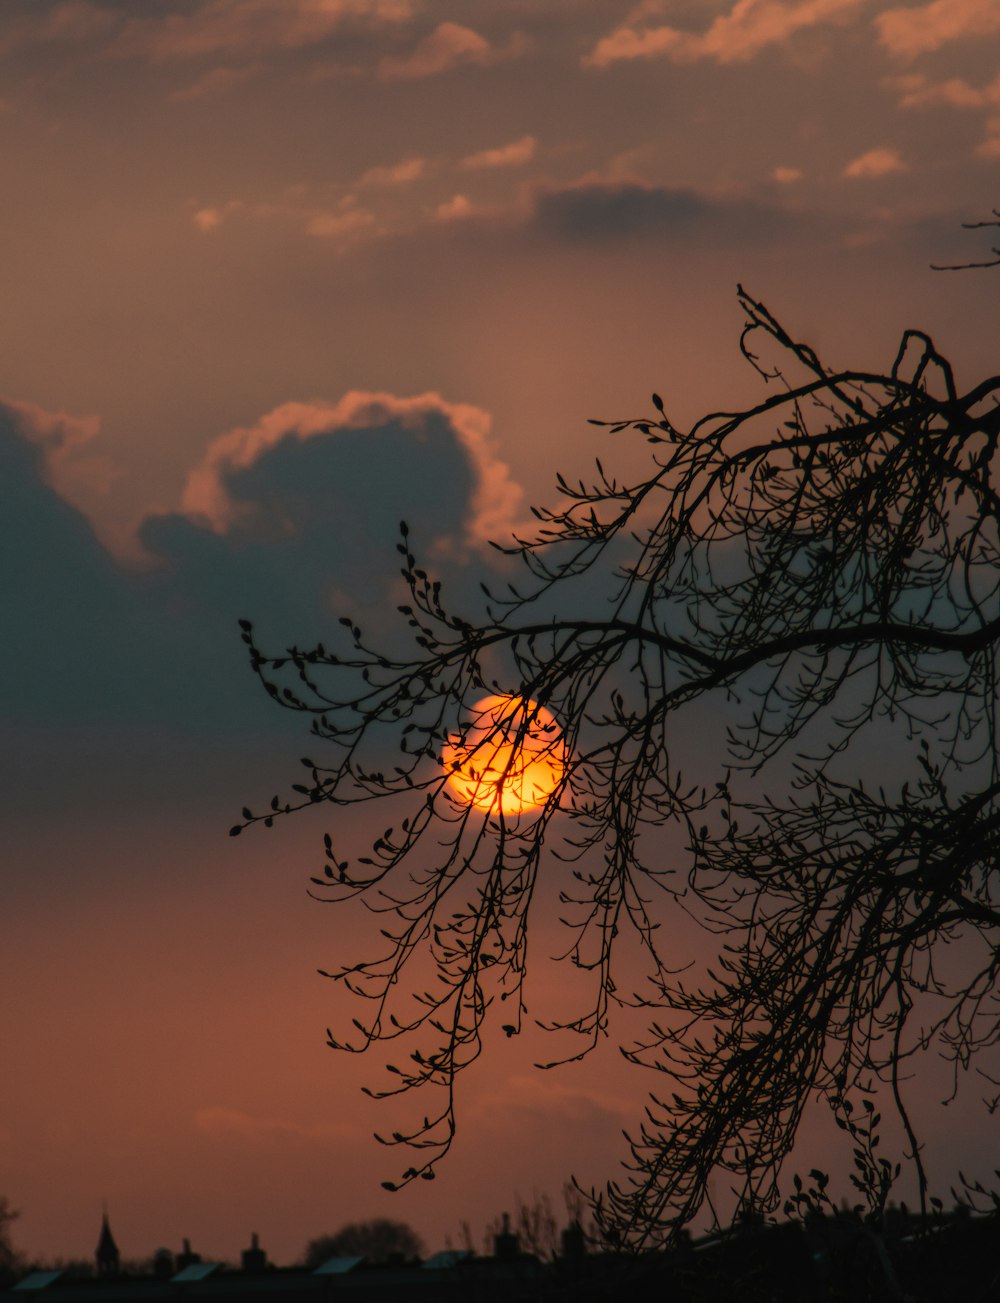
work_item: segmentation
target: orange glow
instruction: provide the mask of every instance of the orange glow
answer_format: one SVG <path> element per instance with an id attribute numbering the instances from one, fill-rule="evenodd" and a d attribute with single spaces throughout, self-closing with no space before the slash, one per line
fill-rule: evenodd
<path id="1" fill-rule="evenodd" d="M 444 746 L 442 759 L 451 789 L 459 801 L 487 812 L 515 814 L 541 806 L 560 781 L 565 767 L 560 728 L 552 714 L 537 703 L 510 696 L 494 695 L 480 700 L 473 708 L 473 723 Z"/>

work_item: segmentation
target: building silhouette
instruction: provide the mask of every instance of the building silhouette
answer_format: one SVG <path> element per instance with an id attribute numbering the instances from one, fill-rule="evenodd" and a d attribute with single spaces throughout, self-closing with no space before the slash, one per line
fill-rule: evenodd
<path id="1" fill-rule="evenodd" d="M 443 1250 L 422 1261 L 373 1263 L 358 1256 L 335 1256 L 314 1269 L 271 1264 L 256 1232 L 236 1268 L 200 1257 L 185 1239 L 180 1254 L 158 1249 L 147 1272 L 132 1275 L 123 1266 L 105 1211 L 96 1255 L 96 1277 L 74 1277 L 71 1271 L 35 1270 L 0 1293 L 0 1303 L 37 1299 L 41 1303 L 155 1303 L 169 1299 L 205 1303 L 401 1303 L 619 1303 L 734 1303 L 815 1303 L 835 1299 L 858 1303 L 894 1298 L 930 1303 L 966 1299 L 992 1303 L 1000 1298 L 1000 1210 L 981 1216 L 962 1209 L 924 1221 L 902 1208 L 889 1210 L 876 1227 L 850 1211 L 786 1222 L 748 1221 L 728 1233 L 683 1238 L 676 1249 L 634 1256 L 590 1242 L 577 1221 L 563 1231 L 560 1254 L 550 1262 L 524 1252 L 507 1216 L 493 1240 L 493 1253 L 480 1256 L 468 1250 Z M 885 1272 L 888 1260 L 892 1273 L 891 1289 Z"/>
<path id="2" fill-rule="evenodd" d="M 108 1218 L 107 1208 L 105 1206 L 102 1216 L 102 1223 L 98 1242 L 95 1254 L 97 1278 L 101 1280 L 111 1280 L 117 1278 L 120 1273 L 120 1253 L 111 1231 Z"/>

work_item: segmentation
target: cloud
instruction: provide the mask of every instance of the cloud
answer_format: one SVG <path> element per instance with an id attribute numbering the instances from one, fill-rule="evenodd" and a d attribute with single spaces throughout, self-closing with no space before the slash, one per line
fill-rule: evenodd
<path id="1" fill-rule="evenodd" d="M 435 220 L 439 222 L 450 222 L 462 220 L 478 215 L 479 211 L 465 194 L 457 193 L 448 200 L 438 204 L 434 211 Z"/>
<path id="2" fill-rule="evenodd" d="M 45 38 L 50 39 L 74 41 L 87 39 L 108 29 L 114 22 L 113 16 L 107 11 L 85 0 L 67 0 L 53 8 L 42 28 Z"/>
<path id="3" fill-rule="evenodd" d="M 95 416 L 74 416 L 62 411 L 52 411 L 31 403 L 0 399 L 0 409 L 12 418 L 20 437 L 40 448 L 44 454 L 39 467 L 44 482 L 61 494 L 71 496 L 74 490 L 84 486 L 93 491 L 105 492 L 122 471 L 111 458 L 93 450 L 92 442 L 100 432 L 100 419 Z"/>
<path id="4" fill-rule="evenodd" d="M 964 79 L 956 77 L 935 83 L 931 82 L 923 75 L 914 74 L 890 80 L 889 85 L 899 93 L 898 106 L 907 109 L 937 106 L 945 106 L 963 109 L 991 108 L 1000 104 L 1000 74 L 988 85 L 976 88 Z"/>
<path id="5" fill-rule="evenodd" d="M 350 392 L 338 403 L 287 403 L 262 416 L 255 425 L 232 430 L 214 441 L 190 476 L 179 511 L 147 516 L 139 530 L 140 543 L 159 562 L 163 585 L 179 621 L 228 641 L 238 618 L 249 616 L 266 639 L 312 640 L 336 635 L 335 618 L 349 612 L 392 629 L 394 607 L 401 598 L 397 546 L 400 520 L 407 520 L 416 552 L 445 578 L 461 576 L 468 549 L 490 539 L 509 540 L 522 494 L 492 450 L 487 412 L 472 406 L 448 403 L 435 393 L 402 398 L 390 394 Z"/>
<path id="6" fill-rule="evenodd" d="M 889 79 L 886 84 L 898 94 L 898 106 L 903 109 L 917 109 L 945 107 L 969 111 L 992 111 L 993 116 L 988 116 L 985 123 L 986 136 L 974 149 L 978 157 L 990 159 L 1000 156 L 1000 118 L 995 114 L 1000 105 L 1000 73 L 988 84 L 977 87 L 961 77 L 953 77 L 937 82 L 930 81 L 925 75 L 913 73 Z"/>
<path id="7" fill-rule="evenodd" d="M 520 505 L 521 491 L 492 450 L 489 413 L 470 405 L 449 403 L 433 392 L 404 399 L 388 393 L 351 391 L 337 403 L 287 403 L 264 415 L 255 426 L 233 430 L 215 440 L 189 478 L 182 499 L 183 512 L 220 534 L 256 536 L 277 542 L 336 533 L 362 539 L 377 534 L 394 536 L 399 518 L 421 525 L 425 542 L 481 542 L 508 534 Z"/>
<path id="8" fill-rule="evenodd" d="M 191 12 L 131 18 L 114 44 L 117 54 L 142 56 L 157 62 L 213 56 L 251 57 L 278 50 L 294 50 L 322 43 L 348 23 L 393 24 L 411 17 L 411 0 L 205 0 Z"/>
<path id="9" fill-rule="evenodd" d="M 773 180 L 779 184 L 784 185 L 790 185 L 795 183 L 802 179 L 803 173 L 801 169 L 789 166 L 779 165 L 773 168 L 770 175 Z"/>
<path id="10" fill-rule="evenodd" d="M 134 649 L 144 644 L 147 613 L 140 583 L 117 567 L 82 514 L 63 499 L 52 485 L 63 473 L 63 463 L 94 435 L 96 422 L 47 411 L 32 404 L 0 401 L 0 477 L 4 498 L 0 518 L 0 555 L 3 575 L 4 635 L 0 642 L 0 701 L 6 721 L 59 719 L 64 725 L 83 719 L 114 726 L 123 715 L 138 709 L 156 679 L 132 664 Z"/>
<path id="11" fill-rule="evenodd" d="M 243 207 L 242 200 L 231 200 L 225 204 L 217 206 L 208 206 L 196 209 L 192 215 L 192 221 L 199 230 L 205 233 L 216 231 L 233 213 L 240 211 Z"/>
<path id="12" fill-rule="evenodd" d="M 637 183 L 587 183 L 540 193 L 536 202 L 536 219 L 541 228 L 571 237 L 588 238 L 653 232 L 692 226 L 707 214 L 707 205 L 694 191 L 642 185 Z"/>
<path id="13" fill-rule="evenodd" d="M 843 168 L 842 176 L 851 179 L 863 179 L 876 178 L 909 170 L 907 166 L 896 149 L 885 146 L 879 146 L 871 149 L 852 160 Z"/>
<path id="14" fill-rule="evenodd" d="M 357 207 L 348 207 L 340 211 L 326 211 L 313 213 L 306 221 L 306 230 L 308 234 L 327 239 L 341 239 L 348 236 L 355 236 L 373 226 L 376 220 L 374 214 L 365 208 Z"/>
<path id="15" fill-rule="evenodd" d="M 639 238 L 665 239 L 682 237 L 686 240 L 750 240 L 759 235 L 773 234 L 785 228 L 789 219 L 780 209 L 744 199 L 715 199 L 689 189 L 654 186 L 632 181 L 583 181 L 565 187 L 538 191 L 531 223 L 544 234 L 573 242 Z"/>
<path id="16" fill-rule="evenodd" d="M 663 8 L 657 4 L 644 3 L 632 12 L 623 24 L 602 39 L 582 61 L 584 67 L 603 68 L 622 61 L 668 57 L 675 63 L 688 63 L 707 58 L 725 64 L 751 60 L 766 47 L 783 44 L 797 32 L 821 25 L 845 23 L 853 17 L 865 0 L 736 0 L 730 11 L 716 18 L 705 32 L 700 34 L 650 22 Z"/>
<path id="17" fill-rule="evenodd" d="M 36 14 L 8 22 L 0 36 L 0 54 L 28 46 L 56 42 L 76 43 L 88 40 L 107 31 L 115 22 L 112 14 L 87 0 L 65 0 L 41 16 Z"/>
<path id="18" fill-rule="evenodd" d="M 190 85 L 179 89 L 171 93 L 169 99 L 178 102 L 192 102 L 221 95 L 235 86 L 241 84 L 256 74 L 258 68 L 252 64 L 237 68 L 222 66 L 211 69 Z"/>
<path id="19" fill-rule="evenodd" d="M 94 438 L 99 431 L 100 423 L 97 417 L 74 417 L 63 411 L 53 411 L 31 403 L 7 399 L 0 401 L 0 413 L 4 413 L 23 439 L 44 451 L 46 465 L 51 470 L 74 451 Z"/>
<path id="20" fill-rule="evenodd" d="M 989 118 L 986 124 L 987 136 L 976 148 L 976 154 L 981 157 L 991 159 L 1000 157 L 1000 117 Z"/>
<path id="21" fill-rule="evenodd" d="M 537 149 L 537 139 L 531 135 L 526 135 L 506 145 L 473 153 L 462 159 L 460 166 L 469 170 L 490 169 L 524 165 L 534 157 Z"/>
<path id="22" fill-rule="evenodd" d="M 486 39 L 472 29 L 446 20 L 420 41 L 407 56 L 385 56 L 378 65 L 379 75 L 385 80 L 425 78 L 445 72 L 457 66 L 469 64 L 484 65 L 495 61 L 497 54 Z"/>
<path id="23" fill-rule="evenodd" d="M 874 19 L 880 42 L 891 54 L 904 59 L 912 59 L 922 54 L 933 52 L 956 40 L 990 36 L 1000 32 L 1000 6 L 996 0 L 931 0 L 931 2 L 913 7 L 888 9 Z"/>
<path id="24" fill-rule="evenodd" d="M 518 1118 L 520 1126 L 541 1124 L 551 1126 L 555 1119 L 560 1126 L 579 1128 L 581 1133 L 597 1127 L 609 1134 L 616 1134 L 623 1122 L 632 1118 L 631 1110 L 620 1100 L 593 1092 L 564 1086 L 553 1077 L 515 1075 L 505 1081 L 502 1095 L 488 1092 L 472 1100 L 465 1110 L 470 1121 L 489 1127 L 513 1116 Z"/>
<path id="25" fill-rule="evenodd" d="M 4 635 L 0 642 L 0 711 L 9 730 L 25 728 L 33 746 L 46 747 L 61 767 L 64 785 L 72 785 L 74 764 L 91 763 L 102 750 L 107 782 L 121 761 L 118 746 L 126 736 L 139 737 L 138 749 L 154 763 L 152 739 L 159 729 L 240 731 L 246 727 L 286 728 L 257 708 L 243 676 L 232 673 L 241 660 L 234 639 L 235 613 L 221 600 L 211 612 L 191 599 L 192 581 L 205 586 L 212 578 L 199 574 L 183 588 L 169 575 L 125 569 L 103 546 L 86 517 L 57 492 L 64 461 L 89 440 L 97 424 L 23 403 L 0 402 L 0 483 L 3 487 L 3 507 L 0 511 L 0 552 L 4 599 Z"/>
<path id="26" fill-rule="evenodd" d="M 415 156 L 401 160 L 393 165 L 372 167 L 363 174 L 358 184 L 364 186 L 390 187 L 407 184 L 418 179 L 424 174 L 426 167 L 426 158 Z"/>
<path id="27" fill-rule="evenodd" d="M 197 228 L 206 233 L 215 230 L 222 224 L 224 217 L 220 208 L 206 207 L 195 212 L 192 219 Z"/>
<path id="28" fill-rule="evenodd" d="M 21 403 L 0 403 L 0 480 L 5 494 L 0 526 L 5 634 L 0 641 L 0 710 L 11 729 L 23 727 L 43 741 L 57 727 L 61 749 L 73 726 L 84 726 L 93 747 L 116 755 L 117 738 L 130 729 L 147 740 L 157 728 L 225 737 L 251 730 L 284 735 L 295 722 L 272 709 L 246 672 L 235 620 L 249 614 L 268 637 L 324 638 L 336 614 L 368 610 L 372 620 L 390 620 L 398 587 L 398 522 L 407 519 L 416 548 L 446 576 L 461 579 L 467 549 L 491 536 L 507 540 L 520 508 L 521 491 L 493 450 L 488 412 L 425 393 L 412 398 L 353 392 L 336 404 L 289 403 L 214 441 L 191 474 L 181 510 L 146 515 L 137 533 L 151 563 L 144 572 L 125 568 L 104 548 L 87 519 L 53 488 L 54 469 L 92 436 L 97 424 Z"/>
<path id="29" fill-rule="evenodd" d="M 249 220 L 264 222 L 286 222 L 309 235 L 346 245 L 367 233 L 372 234 L 381 229 L 374 213 L 359 204 L 356 195 L 347 194 L 331 209 L 319 208 L 304 201 L 305 187 L 288 187 L 279 201 L 250 204 L 237 198 L 218 204 L 197 207 L 195 201 L 190 204 L 192 224 L 206 236 L 215 233 L 235 216 L 240 215 Z"/>

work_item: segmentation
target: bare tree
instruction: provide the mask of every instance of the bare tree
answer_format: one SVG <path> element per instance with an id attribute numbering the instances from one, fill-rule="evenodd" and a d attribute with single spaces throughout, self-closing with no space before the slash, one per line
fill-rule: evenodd
<path id="1" fill-rule="evenodd" d="M 919 1052 L 938 1051 L 963 1071 L 998 1041 L 1000 782 L 996 726 L 1000 599 L 1000 497 L 997 489 L 1000 375 L 959 393 L 952 369 L 923 332 L 907 331 L 889 371 L 829 370 L 741 288 L 746 321 L 740 349 L 774 391 L 744 411 L 712 413 L 681 431 L 654 394 L 655 416 L 599 424 L 649 441 L 649 471 L 624 481 L 598 463 L 593 483 L 559 481 L 562 505 L 537 511 L 539 535 L 506 548 L 528 575 L 470 621 L 447 611 L 439 584 L 418 566 L 404 525 L 400 549 L 410 601 L 400 608 L 413 640 L 404 651 L 374 646 L 347 616 L 343 645 L 265 655 L 243 621 L 253 668 L 276 701 L 311 718 L 313 732 L 331 747 L 324 764 L 304 759 L 308 780 L 232 830 L 322 802 L 338 808 L 379 800 L 392 812 L 367 855 L 348 854 L 330 834 L 314 891 L 326 900 L 358 898 L 384 918 L 380 953 L 327 974 L 361 998 L 354 1039 L 329 1042 L 355 1052 L 398 1038 L 409 1054 L 382 1095 L 428 1091 L 439 1103 L 384 1143 L 408 1146 L 415 1155 L 398 1180 L 429 1179 L 455 1136 L 455 1078 L 479 1055 L 486 1016 L 503 1002 L 507 1036 L 522 1028 L 529 916 L 541 869 L 562 876 L 568 961 L 590 976 L 590 999 L 572 1016 L 545 1025 L 576 1042 L 556 1059 L 579 1058 L 605 1034 L 616 1005 L 648 1010 L 649 1032 L 624 1051 L 660 1082 L 631 1140 L 625 1176 L 593 1199 L 603 1233 L 627 1246 L 663 1243 L 704 1206 L 713 1174 L 727 1175 L 743 1211 L 777 1206 L 779 1172 L 809 1101 L 827 1101 L 845 1126 L 850 1095 L 887 1091 L 906 1130 L 923 1197 L 926 1179 L 903 1094 L 902 1069 Z M 456 732 L 479 718 L 471 764 L 487 775 L 496 743 L 508 743 L 506 768 L 543 721 L 557 784 L 522 813 L 477 808 L 448 777 Z M 662 936 L 682 908 L 706 925 L 718 955 L 705 971 L 675 972 Z M 632 936 L 645 958 L 647 979 L 625 988 L 618 951 Z M 484 719 L 483 693 L 508 703 Z"/>

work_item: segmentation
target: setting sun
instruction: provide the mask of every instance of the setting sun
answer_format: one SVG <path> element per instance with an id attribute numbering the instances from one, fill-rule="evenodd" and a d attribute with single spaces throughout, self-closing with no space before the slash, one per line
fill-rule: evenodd
<path id="1" fill-rule="evenodd" d="M 509 696 L 493 695 L 478 701 L 472 709 L 473 722 L 446 745 L 441 758 L 453 793 L 460 802 L 488 812 L 516 814 L 542 805 L 559 783 L 565 768 L 561 731 L 552 713 L 536 703 Z"/>

